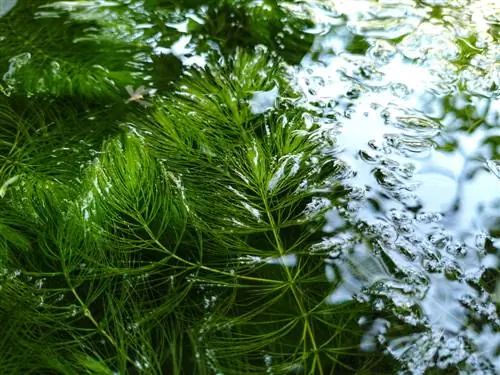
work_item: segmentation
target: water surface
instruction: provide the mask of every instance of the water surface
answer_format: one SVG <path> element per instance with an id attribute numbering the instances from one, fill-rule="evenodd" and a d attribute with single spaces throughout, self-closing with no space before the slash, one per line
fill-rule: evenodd
<path id="1" fill-rule="evenodd" d="M 324 303 L 337 307 L 350 301 L 370 306 L 369 313 L 360 313 L 357 322 L 363 333 L 359 345 L 363 353 L 384 353 L 395 360 L 399 373 L 492 374 L 500 372 L 498 252 L 500 247 L 500 47 L 498 41 L 500 8 L 494 0 L 372 1 L 170 1 L 164 0 L 80 1 L 5 1 L 0 8 L 1 74 L 0 89 L 5 97 L 20 96 L 28 100 L 79 102 L 89 112 L 88 122 L 122 121 L 135 128 L 125 115 L 139 106 L 150 108 L 155 100 L 184 89 L 177 82 L 192 69 L 205 67 L 222 56 L 234 56 L 238 48 L 271 54 L 284 63 L 289 84 L 297 94 L 292 104 L 305 110 L 303 121 L 322 136 L 323 150 L 340 172 L 335 177 L 346 193 L 336 204 L 319 199 L 307 209 L 312 211 L 327 208 L 317 242 L 309 250 L 327 255 L 318 263 L 333 289 L 324 295 Z M 267 116 L 283 98 L 283 90 L 277 82 L 266 90 L 253 92 L 247 103 L 253 115 Z M 289 254 L 285 257 L 264 259 L 265 263 L 293 269 L 302 254 Z M 261 353 L 269 373 L 282 373 L 274 365 L 274 353 Z M 59 148 L 52 153 L 63 162 L 73 148 Z M 209 356 L 214 373 L 222 373 L 215 361 Z M 268 188 L 272 190 L 283 176 L 278 174 Z M 250 213 L 259 220 L 261 213 L 248 205 Z M 90 206 L 91 196 L 87 196 L 84 207 Z M 248 255 L 257 264 L 264 260 Z M 98 154 L 89 143 L 88 152 Z"/>

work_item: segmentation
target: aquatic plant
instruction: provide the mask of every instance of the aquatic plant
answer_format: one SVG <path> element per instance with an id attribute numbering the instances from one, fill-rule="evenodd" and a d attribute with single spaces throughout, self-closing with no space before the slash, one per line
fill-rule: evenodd
<path id="1" fill-rule="evenodd" d="M 137 44 L 127 43 L 112 35 L 99 33 L 99 25 L 96 19 L 82 17 L 78 19 L 71 17 L 72 13 L 65 9 L 56 6 L 65 2 L 56 3 L 40 0 L 33 1 L 21 1 L 8 13 L 3 17 L 0 26 L 0 34 L 2 38 L 2 55 L 0 59 L 0 66 L 3 73 L 3 91 L 12 92 L 23 92 L 29 96 L 40 94 L 65 95 L 75 95 L 87 99 L 103 99 L 119 95 L 123 87 L 134 82 L 137 71 L 133 62 L 138 63 L 138 54 L 149 48 Z M 74 2 L 76 7 L 83 2 Z M 108 51 L 113 51 L 112 56 Z"/>
<path id="2" fill-rule="evenodd" d="M 334 178 L 341 171 L 322 149 L 330 144 L 319 129 L 307 127 L 303 117 L 305 111 L 293 105 L 295 95 L 285 80 L 283 66 L 263 50 L 254 55 L 238 51 L 234 57 L 212 63 L 206 70 L 192 70 L 180 84 L 181 90 L 157 102 L 151 112 L 139 112 L 125 124 L 129 131 L 105 141 L 100 152 L 79 149 L 89 160 L 79 162 L 84 169 L 76 175 L 64 175 L 64 164 L 46 164 L 42 177 L 28 149 L 46 149 L 38 144 L 43 137 L 32 137 L 29 132 L 46 131 L 53 147 L 57 142 L 56 133 L 16 113 L 4 112 L 5 159 L 12 165 L 2 176 L 20 176 L 5 186 L 3 226 L 3 277 L 0 302 L 3 317 L 8 320 L 1 367 L 12 372 L 47 371 L 78 373 L 82 368 L 98 373 L 139 370 L 149 373 L 209 373 L 215 369 L 229 373 L 250 373 L 304 371 L 308 373 L 332 373 L 338 366 L 354 369 L 369 365 L 362 356 L 355 362 L 342 359 L 357 352 L 356 323 L 363 306 L 333 306 L 324 302 L 333 285 L 323 273 L 322 253 L 309 254 L 318 229 L 324 222 L 322 213 L 344 194 Z M 41 162 L 44 153 L 32 156 Z M 258 97 L 260 105 L 250 105 Z"/>
<path id="3" fill-rule="evenodd" d="M 371 24 L 351 22 L 342 57 L 330 51 L 332 34 L 345 32 L 344 15 L 326 3 L 260 1 L 205 1 L 135 0 L 102 2 L 25 0 L 0 15 L 0 68 L 4 74 L 0 83 L 0 325 L 0 373 L 14 374 L 280 374 L 495 373 L 495 347 L 483 346 L 490 332 L 498 328 L 498 272 L 491 266 L 498 247 L 498 217 L 485 210 L 489 233 L 458 242 L 441 227 L 442 214 L 422 210 L 412 197 L 414 168 L 394 156 L 417 152 L 426 147 L 445 151 L 458 149 L 458 141 L 436 136 L 438 126 L 416 111 L 406 110 L 397 99 L 408 95 L 406 89 L 390 82 L 396 104 L 363 106 L 362 97 L 384 91 L 379 72 L 395 53 L 391 44 L 361 35 Z M 473 106 L 476 94 L 462 95 L 469 105 L 462 108 L 448 91 L 442 100 L 447 114 L 455 116 L 458 133 L 471 134 L 488 129 L 484 141 L 490 152 L 477 158 L 482 167 L 473 173 L 498 172 L 498 137 L 493 134 L 494 116 Z M 357 172 L 339 156 L 343 122 L 362 140 L 367 113 L 375 112 L 387 126 L 404 129 L 405 134 L 385 134 L 383 147 L 370 140 L 370 150 L 356 150 L 356 156 L 369 166 L 372 185 L 357 186 Z M 393 43 L 411 44 L 411 36 L 398 36 Z M 457 65 L 470 65 L 470 56 L 455 60 Z M 337 61 L 348 62 L 338 70 Z"/>

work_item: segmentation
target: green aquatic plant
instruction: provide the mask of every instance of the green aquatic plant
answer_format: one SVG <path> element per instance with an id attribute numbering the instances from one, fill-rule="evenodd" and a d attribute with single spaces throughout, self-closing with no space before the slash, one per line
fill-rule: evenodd
<path id="1" fill-rule="evenodd" d="M 297 96 L 287 82 L 282 64 L 262 49 L 255 54 L 238 51 L 234 57 L 212 63 L 205 70 L 193 69 L 181 82 L 180 89 L 164 99 L 157 98 L 151 110 L 139 110 L 126 123 L 121 135 L 99 133 L 104 143 L 97 153 L 88 148 L 71 156 L 65 164 L 47 164 L 45 174 L 32 167 L 43 154 L 30 154 L 31 147 L 43 150 L 37 128 L 45 133 L 52 147 L 59 138 L 38 118 L 5 110 L 3 117 L 9 125 L 2 133 L 2 155 L 13 167 L 3 170 L 2 222 L 0 226 L 1 266 L 0 313 L 3 319 L 0 368 L 10 373 L 81 373 L 210 374 L 217 371 L 229 374 L 294 373 L 323 374 L 361 371 L 377 363 L 374 357 L 359 352 L 358 344 L 361 333 L 357 325 L 360 314 L 369 312 L 363 304 L 332 305 L 326 300 L 334 285 L 324 274 L 324 253 L 310 250 L 319 241 L 318 230 L 324 223 L 323 213 L 345 194 L 335 179 L 342 169 L 322 151 L 331 145 L 328 135 L 305 122 L 306 111 L 294 105 Z M 258 99 L 267 103 L 257 111 L 252 105 Z M 75 174 L 64 172 L 71 160 Z"/>
<path id="2" fill-rule="evenodd" d="M 207 35 L 212 39 L 218 42 L 225 53 L 231 53 L 238 47 L 253 47 L 260 44 L 265 45 L 285 59 L 289 63 L 299 63 L 301 58 L 306 54 L 313 42 L 314 36 L 306 31 L 313 26 L 313 22 L 302 14 L 297 15 L 286 8 L 289 2 L 267 1 L 257 2 L 245 0 L 232 1 L 224 0 L 215 2 L 208 9 L 205 16 L 205 21 L 201 29 L 201 35 Z"/>
<path id="3" fill-rule="evenodd" d="M 203 254 L 203 268 L 199 277 L 210 291 L 205 296 L 208 310 L 198 327 L 207 361 L 225 373 L 265 372 L 265 367 L 284 373 L 301 368 L 308 373 L 329 373 L 344 363 L 338 358 L 356 349 L 356 308 L 334 307 L 325 302 L 332 285 L 323 273 L 323 254 L 312 255 L 309 248 L 315 243 L 317 230 L 323 223 L 322 214 L 342 193 L 341 187 L 335 188 L 335 175 L 339 172 L 333 161 L 320 152 L 324 146 L 313 128 L 307 131 L 303 118 L 304 111 L 290 106 L 293 94 L 287 84 L 280 79 L 280 68 L 263 54 L 256 58 L 241 52 L 234 58 L 219 63 L 217 69 L 204 73 L 195 72 L 182 83 L 187 87 L 176 95 L 175 105 L 156 111 L 152 116 L 155 121 L 144 123 L 146 143 L 152 146 L 167 171 L 178 176 L 190 214 L 199 230 L 207 233 Z M 267 92 L 275 85 L 280 86 L 282 100 L 266 114 L 253 114 L 247 103 L 256 92 Z M 328 203 L 316 211 L 314 206 L 321 197 Z M 225 273 L 215 272 L 222 264 Z M 224 203 L 219 206 L 213 200 Z"/>
<path id="4" fill-rule="evenodd" d="M 2 183 L 2 195 L 5 195 L 7 188 L 11 189 L 16 187 L 15 181 L 22 182 L 21 175 L 41 184 L 51 182 L 60 184 L 78 180 L 82 173 L 83 168 L 96 157 L 103 138 L 116 134 L 119 130 L 118 126 L 113 122 L 120 118 L 120 103 L 114 108 L 98 108 L 90 104 L 83 104 L 70 97 L 62 97 L 57 99 L 49 97 L 27 98 L 17 95 L 0 98 L 0 162 L 0 176 Z"/>
<path id="5" fill-rule="evenodd" d="M 196 42 L 198 53 L 211 49 L 214 41 L 223 54 L 230 55 L 238 48 L 252 49 L 258 45 L 263 45 L 274 51 L 288 62 L 297 64 L 307 52 L 313 43 L 314 35 L 307 31 L 314 25 L 304 8 L 293 8 L 294 2 L 269 0 L 262 1 L 240 0 L 185 0 L 181 1 L 165 0 L 144 0 L 144 8 L 166 21 L 167 28 L 163 31 L 163 41 L 177 34 L 171 32 L 178 27 L 183 33 L 191 35 Z M 179 8 L 191 11 L 188 17 L 182 17 L 179 13 Z"/>
<path id="6" fill-rule="evenodd" d="M 134 65 L 138 54 L 149 48 L 141 45 L 128 43 L 112 35 L 100 32 L 101 26 L 97 20 L 84 18 L 76 19 L 69 12 L 54 6 L 47 0 L 22 0 L 7 14 L 0 21 L 0 37 L 2 41 L 2 53 L 0 59 L 0 67 L 3 74 L 2 91 L 8 92 L 21 91 L 30 96 L 39 94 L 66 95 L 75 95 L 89 99 L 102 99 L 120 95 L 122 87 L 135 81 L 137 70 Z M 114 51 L 111 56 L 108 51 Z"/>
<path id="7" fill-rule="evenodd" d="M 428 100 L 444 105 L 439 125 L 414 109 L 400 118 L 397 101 L 386 107 L 376 101 L 389 89 L 401 94 L 399 83 L 384 89 L 382 68 L 394 57 L 393 46 L 406 50 L 401 38 L 382 40 L 364 33 L 374 26 L 345 13 L 341 3 L 228 0 L 19 1 L 7 11 L 0 9 L 0 315 L 0 374 L 385 374 L 397 372 L 494 373 L 495 346 L 483 347 L 498 326 L 498 276 L 493 259 L 498 247 L 498 219 L 484 210 L 489 234 L 457 243 L 437 212 L 426 212 L 416 199 L 411 155 L 435 144 L 438 153 L 459 151 L 462 140 L 433 134 L 446 122 L 464 136 L 489 131 L 467 177 L 497 172 L 498 136 L 494 133 L 496 114 L 477 110 L 476 94 L 463 95 L 464 107 L 454 94 Z M 365 148 L 339 152 L 351 131 L 365 143 L 365 117 L 377 121 L 384 120 L 383 133 L 391 129 L 405 137 L 389 135 Z M 485 101 L 483 108 L 491 112 L 494 101 Z"/>
<path id="8" fill-rule="evenodd" d="M 205 54 L 212 49 L 214 41 L 225 55 L 231 55 L 237 46 L 251 49 L 258 44 L 264 45 L 275 51 L 289 62 L 298 63 L 313 41 L 313 36 L 305 31 L 312 23 L 304 17 L 295 17 L 283 6 L 275 2 L 258 4 L 248 1 L 222 1 L 192 4 L 188 2 L 181 4 L 188 8 L 192 8 L 193 18 L 186 18 L 186 30 L 179 25 L 178 2 L 173 2 L 123 1 L 94 3 L 81 1 L 20 0 L 0 21 L 0 37 L 2 41 L 2 54 L 0 58 L 0 68 L 3 73 L 0 91 L 5 93 L 24 92 L 30 96 L 43 94 L 61 96 L 76 95 L 87 100 L 108 100 L 124 94 L 123 88 L 128 85 L 138 86 L 152 80 L 158 89 L 168 91 L 172 81 L 176 81 L 188 64 L 172 45 L 188 36 L 193 39 L 191 45 L 183 54 Z M 159 27 L 159 33 L 147 26 L 153 24 Z"/>

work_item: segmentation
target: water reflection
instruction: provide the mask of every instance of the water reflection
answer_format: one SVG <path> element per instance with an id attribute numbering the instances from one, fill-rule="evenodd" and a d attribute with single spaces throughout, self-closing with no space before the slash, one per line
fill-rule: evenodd
<path id="1" fill-rule="evenodd" d="M 404 362 L 411 373 L 423 373 L 429 367 L 445 368 L 462 362 L 464 371 L 488 371 L 488 360 L 499 371 L 497 354 L 499 334 L 494 332 L 499 322 L 496 314 L 490 315 L 480 333 L 472 334 L 467 326 L 480 306 L 496 310 L 488 296 L 480 296 L 472 285 L 480 281 L 485 268 L 498 269 L 498 237 L 500 220 L 500 182 L 498 178 L 499 136 L 499 81 L 498 47 L 493 37 L 498 16 L 486 1 L 438 2 L 414 2 L 339 1 L 331 5 L 331 13 L 337 17 L 329 32 L 316 34 L 313 52 L 305 57 L 296 72 L 297 86 L 304 94 L 304 104 L 318 112 L 315 121 L 325 127 L 335 129 L 337 143 L 341 151 L 337 157 L 352 169 L 351 177 L 344 182 L 362 196 L 348 218 L 359 228 L 359 222 L 366 225 L 361 231 L 365 238 L 374 238 L 360 256 L 360 243 L 346 243 L 342 250 L 349 257 L 335 262 L 343 282 L 330 297 L 330 303 L 338 303 L 350 298 L 371 299 L 378 310 L 392 310 L 395 316 L 411 325 L 428 327 L 420 333 L 389 340 L 388 351 Z M 374 321 L 365 338 L 368 342 L 391 331 L 390 325 Z M 385 267 L 394 271 L 391 277 L 380 264 L 376 270 L 366 264 L 374 250 L 384 259 Z M 359 42 L 360 35 L 368 46 L 365 54 L 355 54 L 353 44 Z M 497 349 L 481 350 L 486 334 Z M 465 346 L 472 343 L 479 351 L 472 355 Z M 486 256 L 485 239 L 495 243 Z M 335 227 L 333 220 L 326 227 Z"/>

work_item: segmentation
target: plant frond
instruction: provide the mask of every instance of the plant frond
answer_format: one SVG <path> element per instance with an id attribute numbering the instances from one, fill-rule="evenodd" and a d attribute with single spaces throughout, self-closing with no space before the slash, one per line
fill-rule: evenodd
<path id="1" fill-rule="evenodd" d="M 135 81 L 133 67 L 129 64 L 142 49 L 119 40 L 103 36 L 92 38 L 92 30 L 99 29 L 99 24 L 91 19 L 77 19 L 64 12 L 49 11 L 50 2 L 42 0 L 22 1 L 6 16 L 0 20 L 0 34 L 2 38 L 2 57 L 0 57 L 0 66 L 5 73 L 3 79 L 5 84 L 4 91 L 12 93 L 19 92 L 29 95 L 50 94 L 58 96 L 73 95 L 94 99 L 113 98 L 121 94 L 120 88 Z M 110 49 L 114 51 L 111 58 L 109 54 Z"/>
<path id="2" fill-rule="evenodd" d="M 204 292 L 205 298 L 215 298 L 209 305 L 209 318 L 199 326 L 206 362 L 226 373 L 262 373 L 267 370 L 262 352 L 274 356 L 275 370 L 300 366 L 309 374 L 327 374 L 345 353 L 355 351 L 359 337 L 353 335 L 356 316 L 329 307 L 325 300 L 333 287 L 324 274 L 322 257 L 311 257 L 308 249 L 318 241 L 312 234 L 323 222 L 322 213 L 342 197 L 342 189 L 332 189 L 332 182 L 341 171 L 322 151 L 324 144 L 313 129 L 309 129 L 303 119 L 305 111 L 290 104 L 294 94 L 283 78 L 285 74 L 280 64 L 261 52 L 254 56 L 240 50 L 234 57 L 209 66 L 202 71 L 195 70 L 180 82 L 182 93 L 174 93 L 148 119 L 135 123 L 166 171 L 174 177 L 185 198 L 189 223 L 205 235 L 202 263 L 196 281 L 212 287 L 209 292 Z M 270 102 L 270 107 L 262 113 L 252 113 L 252 100 L 257 93 L 272 91 L 277 86 L 285 98 Z M 218 271 L 222 267 L 235 276 L 229 277 Z"/>

